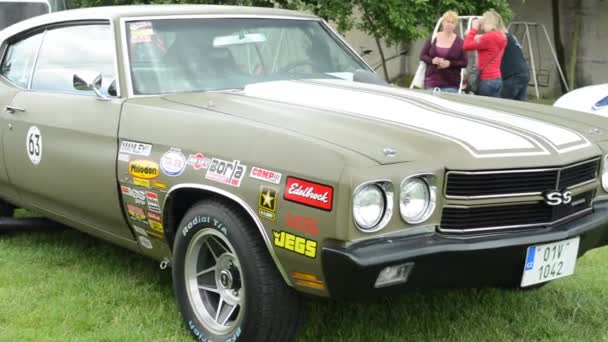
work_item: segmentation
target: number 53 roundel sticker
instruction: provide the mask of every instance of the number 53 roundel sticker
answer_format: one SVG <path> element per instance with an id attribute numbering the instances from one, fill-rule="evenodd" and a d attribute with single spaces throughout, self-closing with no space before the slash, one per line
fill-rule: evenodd
<path id="1" fill-rule="evenodd" d="M 28 131 L 26 137 L 26 149 L 28 156 L 32 163 L 36 165 L 40 163 L 42 154 L 42 150 L 43 146 L 42 137 L 40 130 L 35 126 L 31 126 Z"/>

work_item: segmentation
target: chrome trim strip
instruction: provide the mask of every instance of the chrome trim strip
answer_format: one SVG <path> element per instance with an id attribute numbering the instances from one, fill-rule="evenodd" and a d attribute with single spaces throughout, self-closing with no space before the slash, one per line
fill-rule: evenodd
<path id="1" fill-rule="evenodd" d="M 168 190 L 163 203 L 163 217 L 166 217 L 166 213 L 164 213 L 166 206 L 167 199 L 170 197 L 172 192 L 179 189 L 197 189 L 211 192 L 228 198 L 234 201 L 244 209 L 254 221 L 263 238 L 268 250 L 280 273 L 285 281 L 289 286 L 293 286 L 293 285 L 275 252 L 270 239 L 266 232 L 263 224 L 249 205 L 239 197 L 227 191 L 214 187 L 206 185 L 191 183 L 183 183 L 173 186 Z"/>
<path id="2" fill-rule="evenodd" d="M 565 217 L 552 222 L 545 223 L 529 224 L 521 225 L 499 226 L 478 228 L 468 229 L 443 229 L 439 225 L 437 229 L 439 232 L 452 233 L 461 233 L 459 234 L 474 232 L 480 232 L 496 230 L 501 231 L 501 230 L 517 228 L 528 228 L 544 226 L 551 226 L 557 224 L 562 221 L 576 217 L 588 213 L 594 209 L 591 207 Z"/>
<path id="3" fill-rule="evenodd" d="M 387 179 L 382 179 L 380 180 L 376 180 L 364 182 L 357 186 L 353 192 L 352 198 L 354 199 L 355 194 L 363 187 L 370 184 L 374 184 L 378 186 L 382 191 L 384 195 L 385 203 L 385 207 L 381 217 L 376 225 L 369 229 L 362 228 L 357 222 L 354 216 L 354 204 L 353 202 L 352 213 L 353 223 L 358 230 L 364 233 L 371 233 L 379 231 L 385 227 L 392 219 L 393 211 L 395 203 L 394 200 L 394 189 L 393 185 L 391 181 Z"/>
<path id="4" fill-rule="evenodd" d="M 44 38 L 45 38 L 48 31 L 49 30 L 45 28 L 42 34 L 41 38 L 36 54 L 30 75 L 30 77 L 28 83 L 27 89 L 30 90 L 32 86 L 34 74 L 36 69 L 39 58 L 40 52 L 44 42 Z"/>
<path id="5" fill-rule="evenodd" d="M 542 192 L 510 193 L 506 194 L 488 195 L 464 196 L 447 195 L 447 189 L 449 174 L 460 174 L 471 175 L 492 174 L 518 173 L 522 172 L 525 173 L 529 172 L 558 171 L 558 175 L 556 179 L 556 191 L 559 183 L 562 170 L 593 162 L 600 160 L 602 156 L 590 159 L 562 167 L 531 169 L 523 169 L 519 170 L 513 169 L 507 170 L 477 171 L 447 171 L 444 178 L 443 194 L 446 199 L 485 199 L 511 197 L 518 197 L 542 195 Z M 595 178 L 589 180 L 584 182 L 567 187 L 567 189 L 572 189 L 592 182 L 597 180 L 598 172 L 601 166 L 600 164 L 595 173 Z M 550 191 L 554 189 L 546 189 Z"/>

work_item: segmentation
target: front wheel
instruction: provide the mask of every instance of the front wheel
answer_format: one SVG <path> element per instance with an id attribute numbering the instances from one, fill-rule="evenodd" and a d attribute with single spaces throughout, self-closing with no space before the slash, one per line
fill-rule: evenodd
<path id="1" fill-rule="evenodd" d="M 173 253 L 173 282 L 179 307 L 188 328 L 196 339 L 202 341 L 291 341 L 295 336 L 302 314 L 303 307 L 300 296 L 287 286 L 272 261 L 256 227 L 251 224 L 232 203 L 204 201 L 194 206 L 186 213 L 177 230 Z"/>

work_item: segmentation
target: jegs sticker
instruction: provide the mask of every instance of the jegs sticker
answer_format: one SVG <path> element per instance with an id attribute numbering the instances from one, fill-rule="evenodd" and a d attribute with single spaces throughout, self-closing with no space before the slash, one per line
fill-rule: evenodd
<path id="1" fill-rule="evenodd" d="M 187 165 L 191 165 L 194 170 L 208 169 L 210 163 L 210 159 L 205 157 L 202 153 L 198 153 L 194 154 L 190 154 L 187 160 Z"/>
<path id="2" fill-rule="evenodd" d="M 184 171 L 186 167 L 186 158 L 180 149 L 172 148 L 162 155 L 160 162 L 161 169 L 166 175 L 174 177 L 181 175 Z"/>
<path id="3" fill-rule="evenodd" d="M 298 254 L 306 256 L 310 258 L 315 258 L 317 250 L 317 242 L 313 240 L 308 239 L 283 231 L 273 231 L 274 241 L 274 245 L 280 248 L 291 251 Z"/>
<path id="4" fill-rule="evenodd" d="M 232 161 L 232 162 L 219 159 L 213 158 L 209 167 L 206 173 L 205 178 L 236 187 L 239 187 L 244 176 L 246 171 L 246 166 L 239 163 L 241 162 L 237 160 Z"/>
<path id="5" fill-rule="evenodd" d="M 282 174 L 277 172 L 272 171 L 256 167 L 252 167 L 250 174 L 250 177 L 253 178 L 271 183 L 275 184 L 279 184 L 281 180 Z"/>
<path id="6" fill-rule="evenodd" d="M 30 160 L 34 165 L 38 165 L 41 160 L 43 148 L 43 144 L 42 137 L 40 130 L 35 126 L 31 126 L 28 131 L 26 137 L 26 149 L 28 156 Z"/>
<path id="7" fill-rule="evenodd" d="M 152 145 L 138 142 L 134 142 L 125 140 L 123 140 L 121 144 L 119 152 L 128 154 L 146 156 L 150 155 L 152 149 Z"/>
<path id="8" fill-rule="evenodd" d="M 293 177 L 287 177 L 286 184 L 286 189 L 284 195 L 284 199 L 290 201 L 317 208 L 328 211 L 332 211 L 333 187 L 300 179 Z"/>

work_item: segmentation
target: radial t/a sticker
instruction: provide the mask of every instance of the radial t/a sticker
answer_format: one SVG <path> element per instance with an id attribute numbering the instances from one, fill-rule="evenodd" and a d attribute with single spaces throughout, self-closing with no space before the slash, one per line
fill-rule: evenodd
<path id="1" fill-rule="evenodd" d="M 40 130 L 35 126 L 31 126 L 28 131 L 26 137 L 26 151 L 31 162 L 35 165 L 39 164 L 41 160 L 43 148 L 43 144 L 42 137 Z"/>

